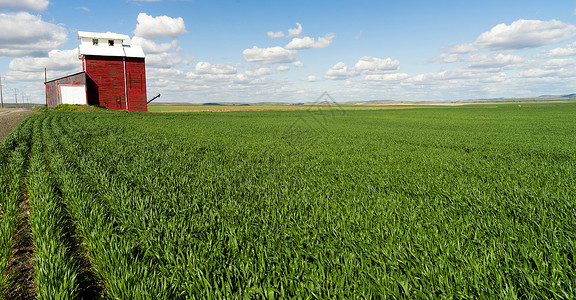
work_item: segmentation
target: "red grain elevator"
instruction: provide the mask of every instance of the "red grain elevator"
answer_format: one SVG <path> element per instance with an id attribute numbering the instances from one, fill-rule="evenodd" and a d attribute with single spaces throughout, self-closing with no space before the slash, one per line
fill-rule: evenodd
<path id="1" fill-rule="evenodd" d="M 79 48 L 79 59 L 82 60 L 83 72 L 45 82 L 46 88 L 46 102 L 49 108 L 63 103 L 74 104 L 85 104 L 105 106 L 110 109 L 147 112 L 147 104 L 145 64 L 145 56 L 142 47 L 128 44 L 129 36 L 113 33 L 104 33 L 84 32 L 80 31 L 77 36 L 81 42 Z"/>
<path id="2" fill-rule="evenodd" d="M 141 47 L 128 44 L 129 36 L 113 33 L 103 33 L 85 32 L 79 31 L 78 36 L 81 42 L 79 49 L 79 56 L 83 64 L 83 71 L 87 74 L 86 87 L 88 104 L 97 104 L 111 109 L 146 112 L 147 106 L 145 62 L 145 56 Z"/>

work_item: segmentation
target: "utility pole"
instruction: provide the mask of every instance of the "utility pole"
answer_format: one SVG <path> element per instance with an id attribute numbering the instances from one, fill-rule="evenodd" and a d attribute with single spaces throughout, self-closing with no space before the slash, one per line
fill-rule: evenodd
<path id="1" fill-rule="evenodd" d="M 17 98 L 17 90 L 18 89 L 14 88 L 15 99 L 16 107 L 18 106 L 17 103 L 18 105 Z"/>
<path id="2" fill-rule="evenodd" d="M 4 108 L 3 98 L 2 89 L 3 91 L 2 82 L 2 78 L 0 75 L 0 101 L 1 105 L 0 108 Z"/>

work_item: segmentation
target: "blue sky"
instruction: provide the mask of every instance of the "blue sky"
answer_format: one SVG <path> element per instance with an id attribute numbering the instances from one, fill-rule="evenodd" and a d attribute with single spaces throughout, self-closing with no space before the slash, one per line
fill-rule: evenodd
<path id="1" fill-rule="evenodd" d="M 545 94 L 564 94 L 576 92 L 576 2 L 572 1 L 327 1 L 248 1 L 244 0 L 212 1 L 202 0 L 112 1 L 0 0 L 0 27 L 8 29 L 0 37 L 0 69 L 6 102 L 14 102 L 14 88 L 20 97 L 35 102 L 43 102 L 44 67 L 48 68 L 49 79 L 80 71 L 81 63 L 77 58 L 77 31 L 112 32 L 130 35 L 132 44 L 141 44 L 147 54 L 147 80 L 149 97 L 161 93 L 160 101 L 197 103 L 220 101 L 254 102 L 265 101 L 300 102 L 313 101 L 326 90 L 338 101 L 390 99 L 404 101 L 445 101 L 505 97 L 527 97 Z"/>

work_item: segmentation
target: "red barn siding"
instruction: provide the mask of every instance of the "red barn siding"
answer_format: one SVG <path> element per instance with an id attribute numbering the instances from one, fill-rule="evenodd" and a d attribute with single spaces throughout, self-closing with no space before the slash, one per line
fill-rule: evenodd
<path id="1" fill-rule="evenodd" d="M 88 91 L 88 98 L 97 103 L 93 103 L 112 109 L 121 110 L 126 109 L 124 68 L 124 62 L 122 57 L 94 56 L 85 56 L 85 69 L 86 73 L 91 80 Z"/>
<path id="2" fill-rule="evenodd" d="M 70 75 L 50 81 L 45 82 L 46 92 L 46 101 L 47 107 L 53 107 L 61 104 L 60 91 L 60 85 L 86 85 L 87 83 L 86 73 L 84 72 L 74 74 Z"/>
<path id="3" fill-rule="evenodd" d="M 147 112 L 146 83 L 145 62 L 145 58 L 136 58 L 126 57 L 126 67 L 128 104 L 128 110 L 133 111 Z"/>
<path id="4" fill-rule="evenodd" d="M 104 106 L 111 109 L 147 112 L 147 107 L 146 90 L 145 63 L 144 58 L 140 58 L 100 56 L 90 56 L 86 55 L 83 60 L 83 64 L 88 78 L 88 99 L 89 104 L 96 104 Z"/>

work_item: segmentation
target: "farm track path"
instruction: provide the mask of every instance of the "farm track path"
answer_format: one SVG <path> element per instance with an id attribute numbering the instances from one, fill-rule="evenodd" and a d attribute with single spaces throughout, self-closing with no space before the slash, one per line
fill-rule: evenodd
<path id="1" fill-rule="evenodd" d="M 5 108 L 0 110 L 0 141 L 1 143 L 4 139 L 14 128 L 17 125 L 28 116 L 38 113 L 32 110 L 20 108 Z"/>

